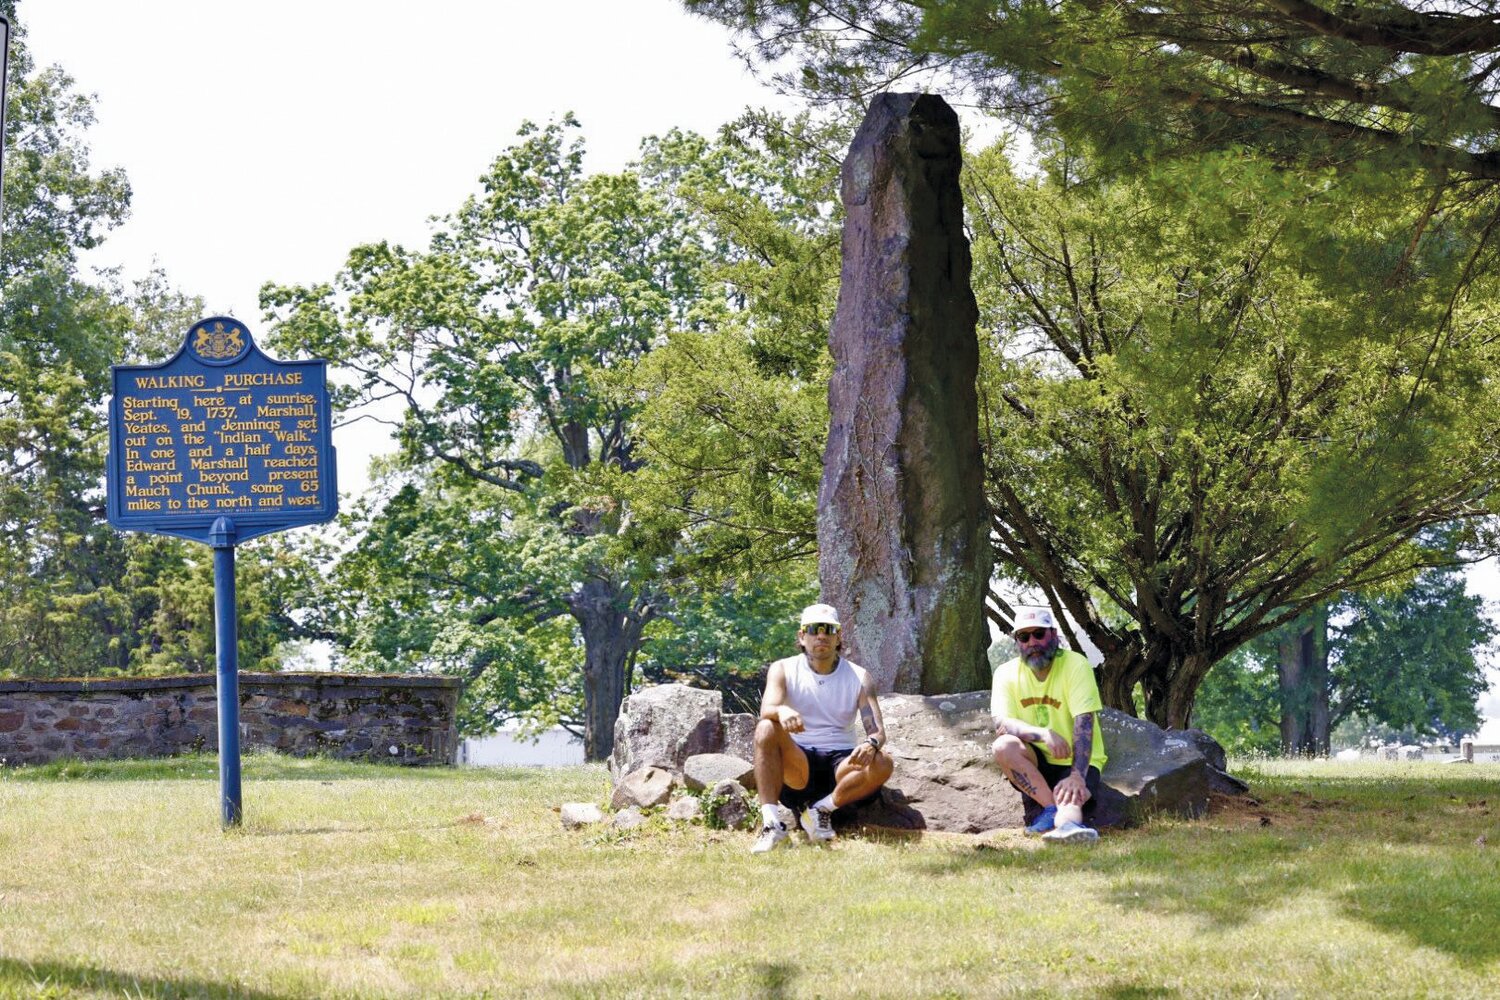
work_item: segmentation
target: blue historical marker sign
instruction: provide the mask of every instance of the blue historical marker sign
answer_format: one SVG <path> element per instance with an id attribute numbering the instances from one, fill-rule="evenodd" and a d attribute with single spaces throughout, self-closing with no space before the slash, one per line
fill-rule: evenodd
<path id="1" fill-rule="evenodd" d="M 107 481 L 107 519 L 117 528 L 177 536 L 209 544 L 214 550 L 218 722 L 222 820 L 226 828 L 242 821 L 234 551 L 237 543 L 266 533 L 332 519 L 338 506 L 325 360 L 282 362 L 267 357 L 257 348 L 244 325 L 229 317 L 211 317 L 193 325 L 177 355 L 160 365 L 114 365 Z"/>
<path id="2" fill-rule="evenodd" d="M 108 520 L 117 528 L 167 534 L 210 543 L 213 526 L 220 517 L 232 521 L 235 542 L 296 526 L 327 521 L 337 512 L 337 492 L 325 360 L 278 362 L 258 350 L 244 324 L 227 317 L 212 317 L 193 325 L 180 352 L 160 365 L 115 365 L 110 413 L 110 446 L 107 473 Z"/>

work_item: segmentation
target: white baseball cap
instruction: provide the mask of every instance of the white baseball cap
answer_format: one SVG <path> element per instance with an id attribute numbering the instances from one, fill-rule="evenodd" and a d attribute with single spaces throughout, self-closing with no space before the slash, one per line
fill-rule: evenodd
<path id="1" fill-rule="evenodd" d="M 1012 629 L 1012 634 L 1028 628 L 1035 628 L 1056 629 L 1056 623 L 1050 610 L 1043 608 L 1018 608 L 1015 617 Z"/>
<path id="2" fill-rule="evenodd" d="M 800 627 L 804 628 L 809 625 L 826 623 L 841 627 L 837 611 L 831 605 L 819 603 L 807 606 L 801 613 L 800 622 Z"/>

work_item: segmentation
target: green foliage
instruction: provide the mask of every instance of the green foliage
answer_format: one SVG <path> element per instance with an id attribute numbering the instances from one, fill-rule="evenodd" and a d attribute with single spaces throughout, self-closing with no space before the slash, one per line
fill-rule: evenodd
<path id="1" fill-rule="evenodd" d="M 1344 743 L 1361 743 L 1370 738 L 1407 743 L 1436 738 L 1451 740 L 1476 731 L 1480 724 L 1476 703 L 1487 684 L 1484 668 L 1476 657 L 1496 636 L 1496 625 L 1479 598 L 1466 593 L 1463 576 L 1451 567 L 1425 571 L 1405 587 L 1345 595 L 1329 609 L 1329 686 L 1330 726 Z M 1215 736 L 1231 754 L 1276 753 L 1280 748 L 1281 693 L 1279 689 L 1276 633 L 1251 641 L 1211 671 L 1199 692 L 1192 722 Z"/>
<path id="2" fill-rule="evenodd" d="M 713 574 L 730 568 L 754 574 L 762 567 L 810 560 L 816 545 L 816 501 L 827 429 L 827 383 L 833 367 L 826 343 L 836 301 L 841 211 L 837 196 L 839 152 L 850 136 L 850 122 L 819 123 L 806 116 L 788 120 L 749 112 L 725 129 L 718 144 L 674 134 L 658 145 L 653 163 L 671 161 L 676 193 L 692 209 L 712 245 L 708 279 L 725 287 L 731 303 L 707 329 L 678 332 L 622 375 L 622 388 L 639 401 L 641 452 L 648 462 L 623 488 L 638 516 L 665 532 L 690 532 L 694 571 Z"/>
<path id="3" fill-rule="evenodd" d="M 673 592 L 669 609 L 649 625 L 635 666 L 642 681 L 649 683 L 680 683 L 717 688 L 724 693 L 724 711 L 758 713 L 768 663 L 797 652 L 795 639 L 799 610 L 817 599 L 816 565 L 806 560 L 779 567 L 760 578 L 729 580 L 716 586 L 708 585 L 700 578 L 687 578 Z"/>
<path id="4" fill-rule="evenodd" d="M 1420 192 L 1400 182 L 1280 173 L 1251 158 L 1209 156 L 1159 169 L 1142 180 L 1105 182 L 1064 149 L 1050 155 L 1040 176 L 1020 177 L 994 149 L 973 159 L 966 177 L 975 227 L 975 282 L 988 349 L 980 371 L 988 481 L 1001 564 L 1073 616 L 1106 658 L 1101 683 L 1107 702 L 1126 707 L 1138 682 L 1153 720 L 1180 727 L 1191 716 L 1195 691 L 1209 667 L 1243 644 L 1342 592 L 1380 585 L 1453 560 L 1452 547 L 1429 548 L 1416 536 L 1426 526 L 1457 522 L 1460 551 L 1484 544 L 1499 452 L 1494 435 L 1471 417 L 1494 408 L 1495 344 L 1481 332 L 1495 321 L 1489 278 L 1468 272 L 1464 232 L 1424 230 Z M 1363 279 L 1374 261 L 1392 269 L 1378 286 Z"/>
<path id="5" fill-rule="evenodd" d="M 1363 162 L 1381 170 L 1436 169 L 1439 188 L 1451 179 L 1492 204 L 1488 182 L 1500 175 L 1500 116 L 1494 107 L 1500 76 L 1497 4 L 1487 1 L 1453 8 L 1406 0 L 1370 4 L 1127 2 L 1105 6 L 1085 0 L 1058 2 L 959 0 L 933 4 L 904 0 L 859 0 L 834 4 L 801 0 L 685 0 L 685 6 L 740 30 L 761 63 L 796 67 L 782 76 L 783 83 L 820 96 L 846 99 L 884 89 L 913 89 L 910 76 L 1011 117 L 1036 133 L 1060 134 L 1094 149 L 1126 169 L 1163 157 L 1249 146 L 1277 161 L 1322 166 Z"/>
<path id="6" fill-rule="evenodd" d="M 1479 597 L 1465 593 L 1465 579 L 1454 570 L 1435 570 L 1419 576 L 1412 585 L 1393 595 L 1355 595 L 1339 607 L 1347 616 L 1336 620 L 1332 639 L 1334 696 L 1332 718 L 1335 727 L 1346 718 L 1361 717 L 1413 736 L 1453 738 L 1477 731 L 1481 722 L 1475 702 L 1487 687 L 1484 668 L 1476 656 L 1494 640 L 1498 630 Z"/>
<path id="7" fill-rule="evenodd" d="M 1281 751 L 1280 700 L 1275 642 L 1263 636 L 1243 646 L 1210 670 L 1197 693 L 1191 725 L 1209 732 L 1232 757 L 1276 756 Z"/>

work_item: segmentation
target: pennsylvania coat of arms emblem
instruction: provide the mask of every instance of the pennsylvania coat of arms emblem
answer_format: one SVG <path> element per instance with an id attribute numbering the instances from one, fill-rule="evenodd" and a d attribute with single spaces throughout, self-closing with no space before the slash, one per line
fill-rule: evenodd
<path id="1" fill-rule="evenodd" d="M 201 357 L 208 360 L 223 360 L 233 358 L 242 352 L 245 345 L 242 331 L 237 327 L 232 327 L 227 330 L 222 322 L 216 322 L 211 329 L 205 327 L 198 329 L 193 344 L 194 351 Z"/>

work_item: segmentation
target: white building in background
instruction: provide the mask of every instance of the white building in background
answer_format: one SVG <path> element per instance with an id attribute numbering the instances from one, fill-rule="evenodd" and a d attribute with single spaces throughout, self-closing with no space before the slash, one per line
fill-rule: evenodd
<path id="1" fill-rule="evenodd" d="M 560 766 L 581 764 L 585 761 L 583 740 L 559 727 L 545 730 L 533 738 L 521 736 L 516 729 L 507 727 L 489 736 L 463 739 L 458 750 L 457 764 L 473 766 Z"/>

